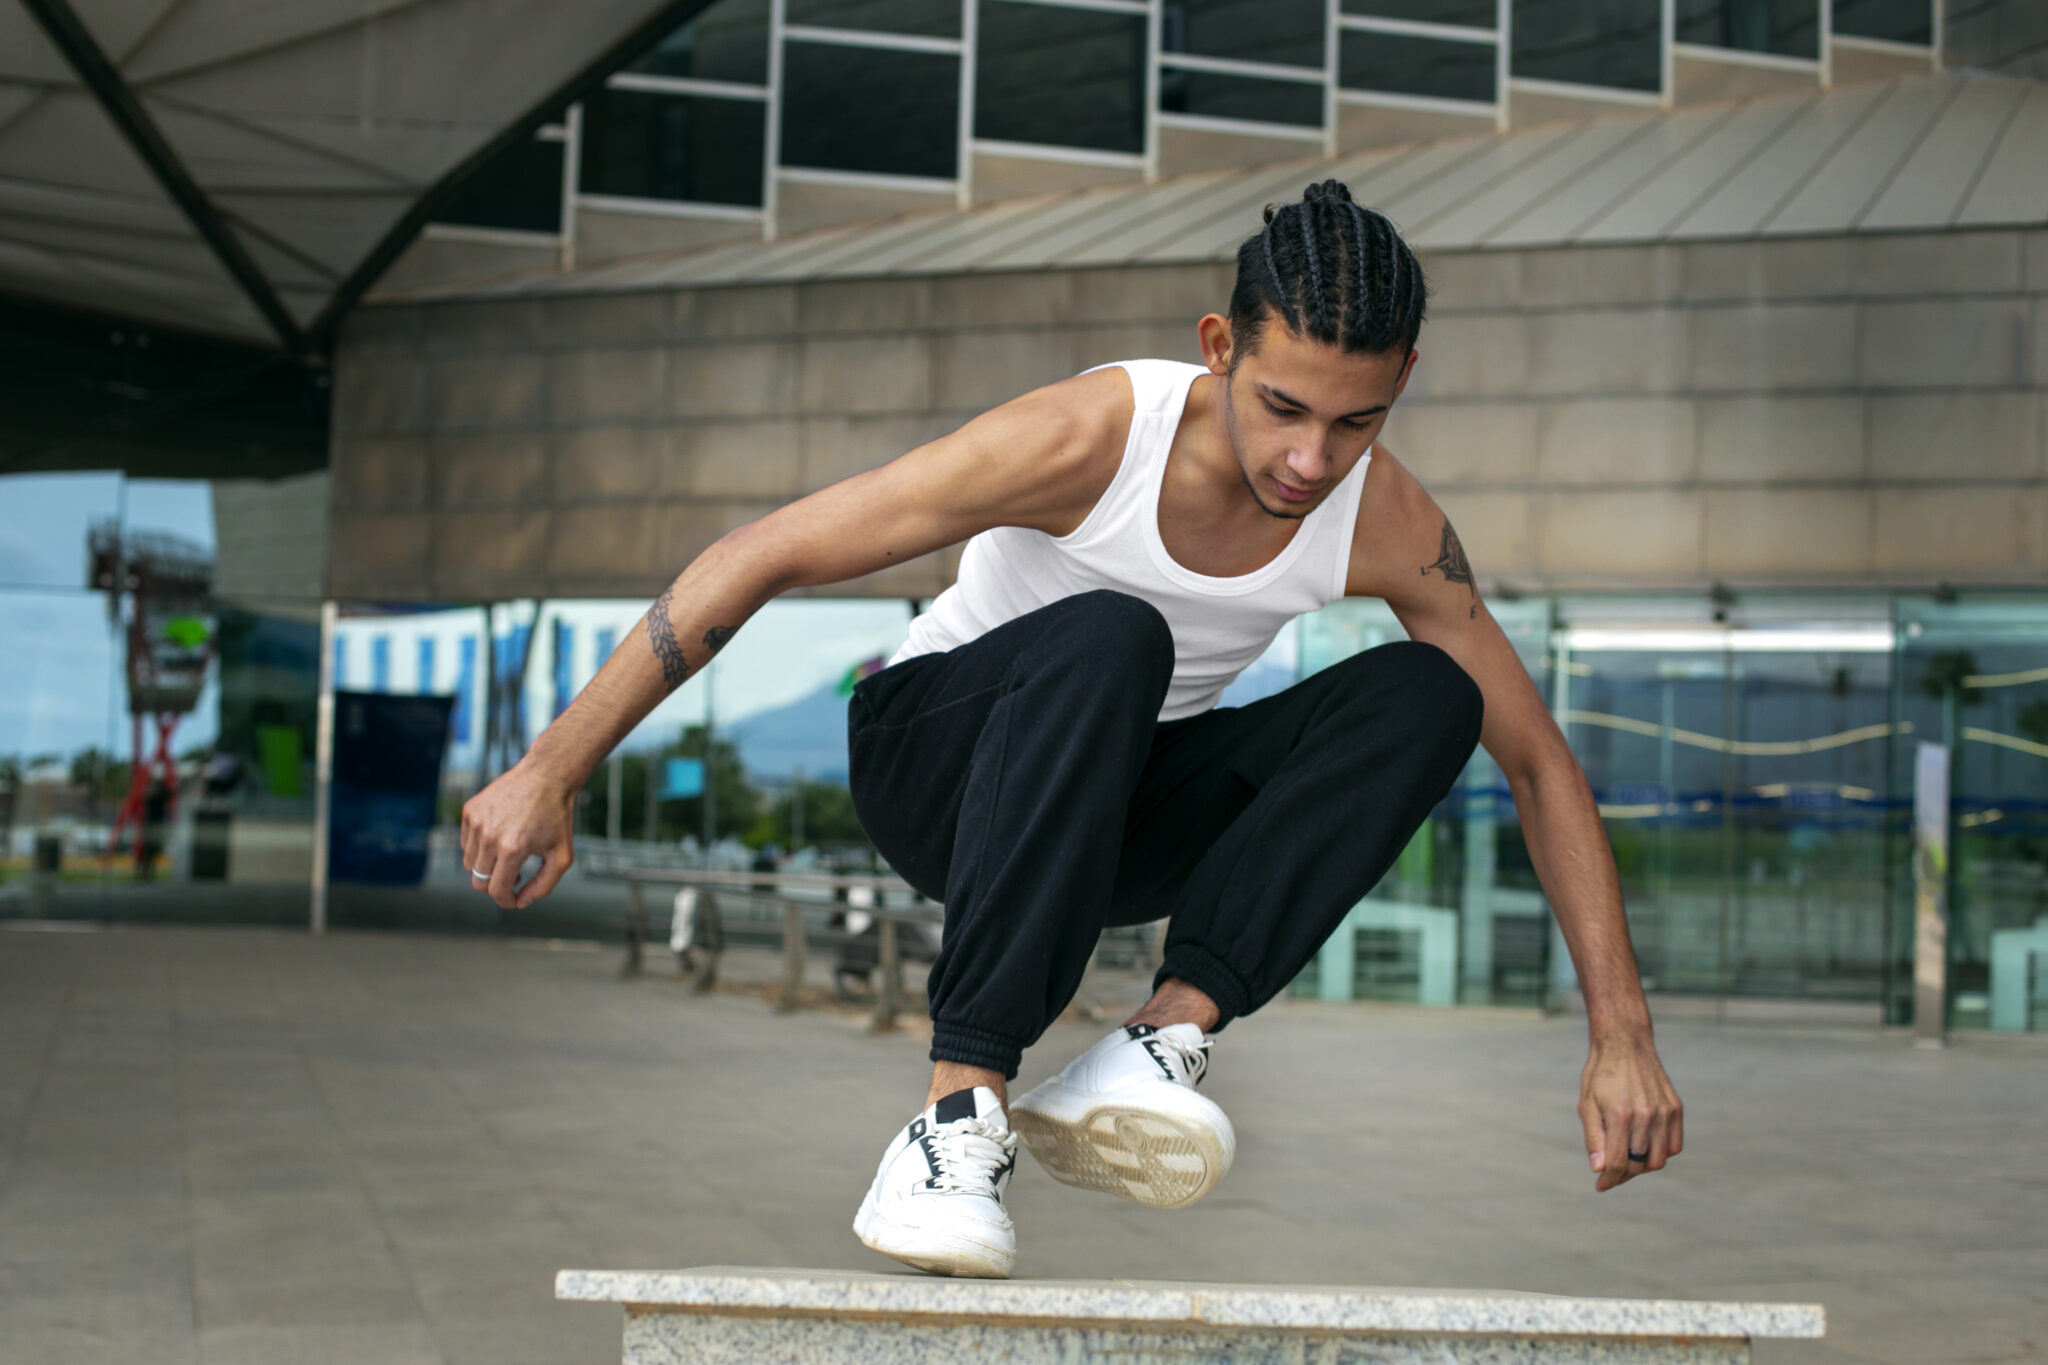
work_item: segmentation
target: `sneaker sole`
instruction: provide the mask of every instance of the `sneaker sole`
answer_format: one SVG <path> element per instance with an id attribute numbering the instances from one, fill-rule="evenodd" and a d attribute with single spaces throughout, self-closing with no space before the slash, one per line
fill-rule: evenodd
<path id="1" fill-rule="evenodd" d="M 935 1236 L 928 1231 L 909 1227 L 881 1216 L 865 1199 L 852 1228 L 864 1246 L 918 1269 L 947 1277 L 1009 1279 L 1014 1266 L 1014 1253 L 966 1238 Z"/>
<path id="2" fill-rule="evenodd" d="M 1228 1171 L 1234 1156 L 1234 1135 L 1222 1111 L 1205 1098 L 1184 1090 L 1189 1113 L 1176 1113 L 1160 1106 L 1105 1101 L 1082 1107 L 1070 1096 L 1042 1093 L 1044 1087 L 1012 1105 L 1010 1123 L 1039 1164 L 1060 1183 L 1111 1194 L 1151 1207 L 1171 1210 L 1191 1205 L 1206 1195 Z"/>

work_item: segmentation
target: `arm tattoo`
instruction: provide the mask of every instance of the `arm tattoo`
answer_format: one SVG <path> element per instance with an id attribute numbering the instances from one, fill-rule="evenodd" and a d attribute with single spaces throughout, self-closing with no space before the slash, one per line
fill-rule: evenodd
<path id="1" fill-rule="evenodd" d="M 727 642 L 736 634 L 736 628 L 729 626 L 714 626 L 703 635 L 702 642 L 714 653 L 722 649 Z"/>
<path id="2" fill-rule="evenodd" d="M 1477 593 L 1475 580 L 1463 546 L 1447 518 L 1443 527 L 1440 553 L 1436 561 L 1421 568 L 1421 574 L 1426 577 L 1432 569 L 1440 571 L 1447 582 L 1455 584 L 1461 583 L 1468 586 L 1474 601 L 1469 614 L 1476 620 Z"/>
<path id="3" fill-rule="evenodd" d="M 651 649 L 660 662 L 666 687 L 671 692 L 680 687 L 689 675 L 690 670 L 669 615 L 673 592 L 673 583 L 663 591 L 650 608 L 645 619 Z"/>

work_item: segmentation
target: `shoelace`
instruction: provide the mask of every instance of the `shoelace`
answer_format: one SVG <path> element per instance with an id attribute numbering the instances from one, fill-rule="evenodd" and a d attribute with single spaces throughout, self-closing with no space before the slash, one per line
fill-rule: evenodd
<path id="1" fill-rule="evenodd" d="M 980 1118 L 963 1118 L 933 1129 L 930 1136 L 931 1151 L 939 1173 L 933 1178 L 938 1189 L 948 1192 L 987 1195 L 993 1191 L 995 1174 L 1013 1157 L 1018 1141 L 1017 1135 Z"/>
<path id="2" fill-rule="evenodd" d="M 1208 1063 L 1208 1052 L 1214 1039 L 1204 1036 L 1199 1043 L 1190 1044 L 1177 1035 L 1160 1032 L 1151 1036 L 1174 1050 L 1181 1058 L 1187 1072 L 1190 1087 L 1198 1086 L 1206 1074 Z"/>

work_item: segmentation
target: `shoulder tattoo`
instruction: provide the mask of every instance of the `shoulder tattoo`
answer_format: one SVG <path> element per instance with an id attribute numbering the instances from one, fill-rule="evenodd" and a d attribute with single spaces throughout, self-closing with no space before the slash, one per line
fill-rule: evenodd
<path id="1" fill-rule="evenodd" d="M 1448 583 L 1467 585 L 1473 600 L 1469 615 L 1476 619 L 1477 593 L 1474 577 L 1462 544 L 1447 518 L 1443 524 L 1440 552 L 1436 561 L 1422 567 L 1420 572 L 1425 577 L 1433 570 L 1440 571 Z"/>

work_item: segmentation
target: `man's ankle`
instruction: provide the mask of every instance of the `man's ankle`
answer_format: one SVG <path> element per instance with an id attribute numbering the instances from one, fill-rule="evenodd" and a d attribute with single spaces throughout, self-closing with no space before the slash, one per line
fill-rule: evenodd
<path id="1" fill-rule="evenodd" d="M 1194 1023 L 1206 1034 L 1214 1029 L 1221 1017 L 1219 1008 L 1212 998 L 1198 988 L 1178 978 L 1170 978 L 1160 984 L 1146 1004 L 1125 1022 L 1126 1026 L 1133 1024 L 1148 1024 L 1155 1028 L 1163 1028 L 1182 1023 Z"/>
<path id="2" fill-rule="evenodd" d="M 939 1099 L 958 1091 L 979 1086 L 990 1088 L 1007 1110 L 1006 1078 L 999 1071 L 948 1061 L 935 1062 L 926 1102 L 927 1106 Z"/>

